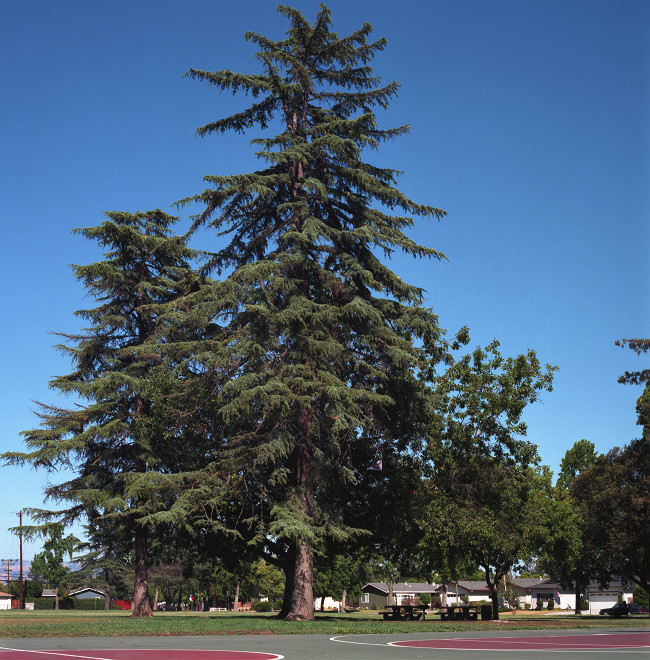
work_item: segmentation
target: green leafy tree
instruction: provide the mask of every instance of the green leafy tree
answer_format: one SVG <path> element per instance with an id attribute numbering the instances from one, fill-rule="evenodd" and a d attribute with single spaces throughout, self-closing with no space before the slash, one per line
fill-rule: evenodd
<path id="1" fill-rule="evenodd" d="M 578 616 L 582 612 L 581 597 L 593 578 L 593 558 L 587 534 L 583 524 L 580 502 L 573 497 L 572 490 L 573 484 L 581 472 L 590 468 L 599 459 L 594 444 L 584 438 L 575 443 L 566 453 L 561 462 L 561 467 L 556 486 L 556 498 L 558 514 L 550 528 L 545 549 L 539 559 L 540 567 L 564 588 L 575 587 L 575 612 Z"/>
<path id="2" fill-rule="evenodd" d="M 29 464 L 49 470 L 73 466 L 77 474 L 68 481 L 47 487 L 46 497 L 69 506 L 59 511 L 36 510 L 29 512 L 41 519 L 57 519 L 67 523 L 92 511 L 118 521 L 132 533 L 134 546 L 134 616 L 151 616 L 151 608 L 147 592 L 147 549 L 149 530 L 161 521 L 186 517 L 183 502 L 175 500 L 176 469 L 182 450 L 177 431 L 162 424 L 155 405 L 156 372 L 166 373 L 157 347 L 159 309 L 186 291 L 191 279 L 188 260 L 193 256 L 182 240 L 170 236 L 175 219 L 157 210 L 134 214 L 112 211 L 101 226 L 74 230 L 108 251 L 103 261 L 74 268 L 75 274 L 99 306 L 76 312 L 90 326 L 77 334 L 62 334 L 67 343 L 58 347 L 73 360 L 74 370 L 69 374 L 55 378 L 50 385 L 54 390 L 77 399 L 71 408 L 40 404 L 41 428 L 22 432 L 29 451 L 5 453 L 4 458 L 14 464 Z"/>
<path id="3" fill-rule="evenodd" d="M 48 526 L 47 535 L 43 545 L 43 551 L 35 556 L 31 562 L 30 573 L 34 578 L 49 585 L 55 591 L 55 609 L 59 610 L 59 589 L 65 586 L 70 569 L 63 563 L 66 555 L 71 559 L 79 540 L 72 534 L 64 536 L 64 527 L 61 523 Z"/>
<path id="4" fill-rule="evenodd" d="M 567 451 L 561 462 L 557 483 L 558 487 L 566 491 L 570 489 L 577 475 L 585 469 L 592 466 L 598 458 L 598 454 L 595 450 L 595 445 L 586 439 L 582 439 L 575 442 L 573 446 Z"/>
<path id="5" fill-rule="evenodd" d="M 396 187 L 397 171 L 365 160 L 367 152 L 409 131 L 409 126 L 380 129 L 373 109 L 384 109 L 397 92 L 397 83 L 382 84 L 369 67 L 373 56 L 387 45 L 384 39 L 369 41 L 372 28 L 368 23 L 344 38 L 332 31 L 330 10 L 322 6 L 312 25 L 297 10 L 280 4 L 278 11 L 290 21 L 286 38 L 278 41 L 250 32 L 245 38 L 258 46 L 259 74 L 190 70 L 188 75 L 224 91 L 243 92 L 254 98 L 252 104 L 233 115 L 198 128 L 199 135 L 259 130 L 253 141 L 265 166 L 256 172 L 205 177 L 211 187 L 184 202 L 205 204 L 193 227 L 210 227 L 229 239 L 205 266 L 229 274 L 225 280 L 199 292 L 196 308 L 209 308 L 213 340 L 198 347 L 194 360 L 202 360 L 205 370 L 200 382 L 220 433 L 227 439 L 212 472 L 236 489 L 229 501 L 238 501 L 243 515 L 230 518 L 225 500 L 212 499 L 211 516 L 223 520 L 285 570 L 286 586 L 282 616 L 296 620 L 313 619 L 313 553 L 330 539 L 354 539 L 358 531 L 346 523 L 344 513 L 335 507 L 339 491 L 352 488 L 377 451 L 405 452 L 421 435 L 413 421 L 427 401 L 421 380 L 429 365 L 445 357 L 446 347 L 436 316 L 422 305 L 423 291 L 403 281 L 380 259 L 398 251 L 417 257 L 444 258 L 438 251 L 418 245 L 406 233 L 416 216 L 442 218 L 443 210 L 413 202 Z M 280 132 L 271 135 L 274 122 Z"/>
<path id="6" fill-rule="evenodd" d="M 424 547 L 441 546 L 448 561 L 470 561 L 483 569 L 493 606 L 493 617 L 498 618 L 498 586 L 507 573 L 535 555 L 543 543 L 545 532 L 541 511 L 549 506 L 550 474 L 534 468 L 538 461 L 536 447 L 525 439 L 527 428 L 522 418 L 526 406 L 538 400 L 542 391 L 551 390 L 554 367 L 541 365 L 533 350 L 514 358 L 503 358 L 498 350 L 499 343 L 495 340 L 483 350 L 480 346 L 454 363 L 440 379 L 436 392 L 440 413 L 431 430 L 428 459 L 424 467 L 428 479 L 420 489 L 421 505 L 420 527 L 425 531 Z"/>
<path id="7" fill-rule="evenodd" d="M 615 576 L 620 576 L 648 591 L 650 587 L 650 444 L 646 439 L 638 439 L 623 448 L 615 448 L 597 460 L 594 466 L 580 474 L 575 480 L 571 494 L 579 501 L 584 523 L 584 537 L 589 545 L 598 579 L 605 585 Z"/>

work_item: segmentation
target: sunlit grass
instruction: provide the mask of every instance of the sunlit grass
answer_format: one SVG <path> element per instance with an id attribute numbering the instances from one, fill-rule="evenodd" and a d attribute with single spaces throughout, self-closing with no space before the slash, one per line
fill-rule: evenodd
<path id="1" fill-rule="evenodd" d="M 132 618 L 130 612 L 114 611 L 11 611 L 0 611 L 0 628 L 2 637 L 91 637 L 179 635 L 287 634 L 324 634 L 331 635 L 424 632 L 443 632 L 532 629 L 593 628 L 624 628 L 649 627 L 650 621 L 647 616 L 613 620 L 605 617 L 591 616 L 529 614 L 525 616 L 506 615 L 496 622 L 442 622 L 431 614 L 426 622 L 384 622 L 376 612 L 368 611 L 353 614 L 317 613 L 314 621 L 304 622 L 282 621 L 269 614 L 245 613 L 156 612 L 152 618 Z"/>

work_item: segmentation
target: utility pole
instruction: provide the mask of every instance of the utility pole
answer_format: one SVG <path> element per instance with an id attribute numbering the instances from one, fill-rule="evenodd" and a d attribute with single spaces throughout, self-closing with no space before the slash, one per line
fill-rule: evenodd
<path id="1" fill-rule="evenodd" d="M 10 564 L 18 561 L 18 559 L 1 559 L 0 562 L 6 562 L 7 564 L 7 585 L 9 584 L 10 580 Z"/>
<path id="2" fill-rule="evenodd" d="M 19 518 L 19 539 L 20 555 L 19 592 L 19 609 L 24 609 L 25 605 L 24 604 L 23 577 L 23 544 L 22 521 L 22 511 L 18 512 Z"/>

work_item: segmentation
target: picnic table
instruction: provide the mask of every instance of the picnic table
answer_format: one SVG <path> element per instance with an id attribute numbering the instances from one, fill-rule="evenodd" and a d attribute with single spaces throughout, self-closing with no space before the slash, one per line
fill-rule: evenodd
<path id="1" fill-rule="evenodd" d="M 478 608 L 472 608 L 468 605 L 452 605 L 440 610 L 441 620 L 465 621 L 470 620 L 478 620 Z"/>
<path id="2" fill-rule="evenodd" d="M 428 606 L 420 604 L 416 605 L 412 604 L 404 604 L 400 605 L 390 605 L 386 606 L 388 611 L 381 612 L 384 620 L 392 620 L 399 621 L 403 620 L 410 621 L 424 621 L 427 607 Z"/>

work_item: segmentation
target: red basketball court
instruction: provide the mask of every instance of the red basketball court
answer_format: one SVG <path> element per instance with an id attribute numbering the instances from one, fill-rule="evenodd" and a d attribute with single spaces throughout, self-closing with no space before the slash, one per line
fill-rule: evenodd
<path id="1" fill-rule="evenodd" d="M 464 638 L 416 640 L 389 642 L 389 646 L 394 646 L 414 648 L 427 648 L 444 650 L 485 651 L 563 651 L 570 650 L 575 651 L 629 649 L 638 649 L 650 647 L 650 633 L 641 632 L 637 633 L 603 633 L 597 634 L 512 637 Z"/>

